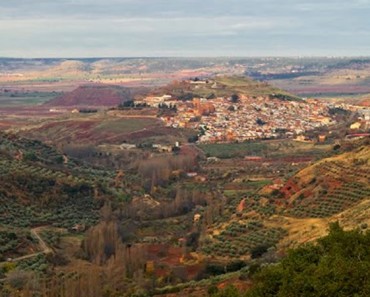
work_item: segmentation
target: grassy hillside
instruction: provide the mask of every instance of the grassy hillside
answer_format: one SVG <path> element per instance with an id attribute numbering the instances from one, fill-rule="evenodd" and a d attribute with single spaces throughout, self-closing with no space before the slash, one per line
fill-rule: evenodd
<path id="1" fill-rule="evenodd" d="M 300 100 L 298 97 L 280 89 L 272 86 L 265 82 L 256 81 L 244 76 L 220 76 L 206 81 L 206 83 L 192 83 L 188 81 L 174 82 L 166 86 L 156 89 L 153 93 L 157 95 L 166 94 L 170 94 L 177 98 L 185 100 L 192 97 L 203 97 L 211 99 L 211 98 L 218 97 L 230 96 L 234 94 L 250 96 L 263 96 L 285 100 Z"/>
<path id="2" fill-rule="evenodd" d="M 83 260 L 70 256 L 72 263 L 63 268 L 57 268 L 90 279 L 102 273 L 108 277 L 96 284 L 114 288 L 115 283 L 109 276 L 118 271 L 132 280 L 128 283 L 122 278 L 116 283 L 122 285 L 119 292 L 125 292 L 126 288 L 134 286 L 136 291 L 139 283 L 152 284 L 151 290 L 159 294 L 191 289 L 195 293 L 179 292 L 185 296 L 203 296 L 209 287 L 216 284 L 220 287 L 233 283 L 244 288 L 251 286 L 250 268 L 252 264 L 264 264 L 276 261 L 291 247 L 326 235 L 330 222 L 339 220 L 345 228 L 361 227 L 366 230 L 369 219 L 369 199 L 361 198 L 358 203 L 345 204 L 333 215 L 329 212 L 326 217 L 316 217 L 310 213 L 299 217 L 291 213 L 298 204 L 300 192 L 289 193 L 288 186 L 294 183 L 302 191 L 312 186 L 319 189 L 329 179 L 332 184 L 349 182 L 356 177 L 356 183 L 365 185 L 369 178 L 364 172 L 369 166 L 369 147 L 364 141 L 354 150 L 321 160 L 292 177 L 282 189 L 280 193 L 260 194 L 260 189 L 273 181 L 241 179 L 224 176 L 231 183 L 243 183 L 248 192 L 239 197 L 237 189 L 226 189 L 227 184 L 219 183 L 213 189 L 214 179 L 209 183 L 198 183 L 190 179 L 182 180 L 183 189 L 173 193 L 172 200 L 167 192 L 171 186 L 155 189 L 146 199 L 136 200 L 138 208 L 131 208 L 134 217 L 145 208 L 149 213 L 142 220 L 118 219 L 124 214 L 117 212 L 117 220 L 105 219 L 85 234 L 84 246 L 74 238 L 74 251 L 89 251 Z M 120 201 L 131 194 L 130 185 L 137 185 L 138 181 L 124 184 L 117 181 L 115 174 L 109 171 L 90 167 L 62 155 L 56 150 L 37 141 L 33 141 L 2 133 L 0 150 L 1 170 L 1 223 L 5 228 L 1 238 L 12 238 L 12 243 L 4 248 L 2 257 L 19 255 L 10 253 L 13 246 L 21 244 L 32 249 L 36 245 L 26 232 L 29 226 L 50 225 L 70 228 L 76 224 L 93 225 L 98 219 L 98 210 L 105 200 Z M 347 168 L 344 175 L 337 174 L 331 181 L 331 171 L 321 165 L 338 166 L 338 162 Z M 28 266 L 44 267 L 48 263 L 43 255 L 32 260 Z M 187 214 L 181 215 L 165 207 L 174 200 L 174 206 L 180 207 Z M 108 264 L 96 264 L 93 259 L 94 254 L 105 256 Z M 130 267 L 143 275 L 140 279 L 133 277 L 130 271 L 121 271 L 122 267 Z M 61 238 L 60 249 L 69 249 L 71 237 Z M 156 210 L 153 205 L 167 211 L 153 220 L 152 216 Z M 123 257 L 107 258 L 112 247 Z M 11 224 L 20 228 L 16 237 L 12 233 Z M 153 267 L 151 272 L 143 271 L 144 263 Z M 81 263 L 90 267 L 90 272 L 82 272 Z M 133 256 L 126 259 L 125 253 L 130 247 Z M 194 222 L 195 214 L 201 214 L 200 221 Z M 121 204 L 123 212 L 130 204 Z M 196 206 L 193 211 L 187 201 Z M 189 283 L 189 279 L 201 279 Z M 320 175 L 314 172 L 322 169 Z M 6 273 L 9 280 L 12 274 Z M 308 204 L 307 209 L 313 208 Z M 317 180 L 311 181 L 316 176 Z"/>
<path id="3" fill-rule="evenodd" d="M 52 225 L 70 228 L 77 224 L 94 225 L 99 217 L 98 211 L 106 199 L 120 199 L 128 195 L 127 191 L 119 187 L 115 187 L 115 172 L 90 167 L 69 158 L 63 155 L 54 149 L 38 141 L 21 138 L 7 134 L 0 134 L 0 176 L 1 180 L 0 189 L 0 224 L 24 227 L 43 225 Z"/>
<path id="4" fill-rule="evenodd" d="M 119 111 L 114 112 L 72 116 L 67 119 L 58 119 L 34 126 L 19 132 L 23 136 L 44 141 L 50 141 L 59 148 L 62 144 L 73 143 L 77 145 L 118 144 L 125 142 L 132 143 L 163 143 L 174 144 L 175 141 L 186 142 L 188 138 L 196 133 L 192 130 L 188 129 L 179 129 L 164 127 L 161 121 L 154 115 L 139 114 L 133 115 L 120 114 Z"/>
<path id="5" fill-rule="evenodd" d="M 267 194 L 268 185 L 258 193 L 268 198 L 269 204 L 275 207 L 274 214 L 265 220 L 265 225 L 270 227 L 279 226 L 287 231 L 286 235 L 279 243 L 279 247 L 283 249 L 314 240 L 326 235 L 329 222 L 339 221 L 342 226 L 347 229 L 362 227 L 366 229 L 370 222 L 370 174 L 370 150 L 367 139 L 353 145 L 357 147 L 347 152 L 341 153 L 329 158 L 323 159 L 300 171 L 285 182 L 284 186 Z"/>
<path id="6" fill-rule="evenodd" d="M 300 274 L 301 269 L 330 269 L 330 274 L 339 276 L 342 270 L 337 266 L 325 263 L 324 258 L 334 254 L 334 250 L 337 252 L 348 244 L 344 242 L 349 238 L 357 238 L 356 243 L 351 242 L 352 247 L 340 254 L 341 261 L 359 260 L 351 256 L 351 252 L 367 244 L 369 232 L 364 236 L 360 235 L 370 226 L 370 192 L 369 185 L 370 151 L 367 140 L 352 145 L 356 148 L 318 161 L 299 172 L 287 181 L 280 192 L 259 195 L 262 184 L 253 191 L 249 191 L 239 198 L 238 191 L 225 190 L 224 195 L 228 198 L 226 206 L 214 222 L 208 227 L 206 235 L 201 242 L 200 252 L 216 263 L 225 263 L 231 260 L 243 262 L 247 265 L 238 272 L 222 275 L 221 277 L 205 279 L 195 283 L 187 283 L 166 287 L 161 290 L 166 296 L 245 296 L 243 292 L 249 296 L 286 296 L 281 290 L 288 290 L 296 292 L 291 296 L 308 296 L 308 294 L 298 294 L 295 287 L 288 282 L 280 284 L 282 273 L 292 274 L 288 277 L 298 284 L 303 278 L 306 283 L 314 282 L 327 290 L 340 290 L 343 281 L 329 280 L 321 282 L 312 274 L 307 272 L 307 279 Z M 352 274 L 354 282 L 358 281 L 359 285 L 345 288 L 360 292 L 359 296 L 367 296 L 363 290 L 365 284 L 359 276 Z M 336 240 L 327 246 L 337 245 L 332 249 L 315 249 L 316 245 L 300 246 L 311 242 L 328 243 L 336 236 Z M 322 257 L 322 263 L 305 263 L 314 256 Z M 327 237 L 332 222 L 338 222 L 345 231 L 336 226 Z M 216 272 L 219 267 L 212 262 L 211 268 Z M 326 195 L 319 191 L 329 185 Z M 279 264 L 268 265 L 277 261 L 283 261 Z M 304 198 L 301 193 L 311 193 Z M 302 256 L 307 250 L 309 257 Z M 299 248 L 290 252 L 290 248 Z M 226 288 L 232 284 L 235 288 Z M 252 286 L 252 290 L 248 295 L 248 291 Z M 346 231 L 354 229 L 361 231 Z M 265 293 L 274 291 L 270 295 Z M 344 193 L 339 192 L 346 189 Z M 277 276 L 279 281 L 275 282 Z"/>
<path id="7" fill-rule="evenodd" d="M 312 166 L 307 168 L 300 172 L 288 182 L 282 190 L 287 200 L 289 209 L 287 211 L 288 214 L 296 217 L 328 217 L 343 211 L 365 199 L 370 198 L 370 146 L 364 146 L 353 151 L 320 161 Z"/>
<path id="8" fill-rule="evenodd" d="M 208 290 L 209 296 L 218 297 L 243 297 L 276 296 L 280 297 L 291 296 L 359 296 L 364 297 L 370 295 L 370 288 L 367 276 L 370 262 L 370 253 L 367 247 L 370 242 L 370 232 L 363 233 L 359 230 L 345 231 L 337 224 L 331 224 L 329 235 L 319 240 L 316 245 L 311 244 L 300 247 L 290 251 L 286 257 L 279 263 L 272 265 L 261 266 L 255 265 L 249 268 L 245 274 L 250 283 L 251 279 L 253 284 L 250 290 L 238 290 L 234 287 L 229 287 L 224 290 L 220 290 L 215 286 Z"/>
<path id="9" fill-rule="evenodd" d="M 218 162 L 207 164 L 212 180 L 216 178 L 218 187 L 222 189 L 223 194 L 227 202 L 225 207 L 215 223 L 209 227 L 202 251 L 206 254 L 223 257 L 244 257 L 248 255 L 256 248 L 260 246 L 277 247 L 281 250 L 294 246 L 300 243 L 313 240 L 325 235 L 329 222 L 338 220 L 347 228 L 354 228 L 369 221 L 365 218 L 369 215 L 370 181 L 370 149 L 365 140 L 355 145 L 355 149 L 322 159 L 307 167 L 290 177 L 284 182 L 279 178 L 275 181 L 271 172 L 275 168 L 271 162 L 268 167 L 270 171 L 265 172 L 265 180 L 260 175 L 262 171 L 252 171 L 252 167 L 258 165 L 251 163 L 245 163 L 246 169 L 237 170 L 236 164 L 231 170 L 232 163 Z M 284 150 L 286 155 L 292 157 L 303 148 L 287 145 L 274 152 L 270 146 L 269 154 L 277 154 L 284 160 Z M 278 168 L 278 174 L 282 171 L 286 163 L 280 162 Z M 321 158 L 328 154 L 333 154 L 333 150 L 329 151 L 321 151 Z M 219 176 L 215 170 L 219 170 L 223 166 L 228 166 Z M 254 178 L 252 173 L 257 172 Z"/>

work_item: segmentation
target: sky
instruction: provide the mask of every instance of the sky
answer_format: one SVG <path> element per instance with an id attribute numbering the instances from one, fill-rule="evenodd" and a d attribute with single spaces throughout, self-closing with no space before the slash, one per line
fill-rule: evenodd
<path id="1" fill-rule="evenodd" d="M 173 57 L 258 56 L 370 56 L 370 0 L 205 0 L 42 0 L 0 0 L 0 57 L 144 57 L 169 56 Z"/>

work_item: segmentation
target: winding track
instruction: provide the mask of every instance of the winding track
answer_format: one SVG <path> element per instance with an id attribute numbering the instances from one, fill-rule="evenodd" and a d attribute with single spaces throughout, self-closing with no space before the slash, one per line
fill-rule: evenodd
<path id="1" fill-rule="evenodd" d="M 18 262 L 22 260 L 24 260 L 35 257 L 41 254 L 48 254 L 53 253 L 53 251 L 45 242 L 39 234 L 45 227 L 38 227 L 30 229 L 31 234 L 38 240 L 41 251 L 23 256 L 12 259 L 11 262 Z M 0 266 L 1 266 L 9 262 L 10 261 L 2 261 L 4 262 L 0 262 Z"/>

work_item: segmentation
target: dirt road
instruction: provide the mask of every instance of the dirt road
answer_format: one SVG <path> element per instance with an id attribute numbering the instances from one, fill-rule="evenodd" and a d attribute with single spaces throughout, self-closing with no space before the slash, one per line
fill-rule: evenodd
<path id="1" fill-rule="evenodd" d="M 31 234 L 37 239 L 39 243 L 39 247 L 41 251 L 27 255 L 15 258 L 12 259 L 11 262 L 17 262 L 31 258 L 35 257 L 41 254 L 48 254 L 53 253 L 53 251 L 45 242 L 39 234 L 42 230 L 46 228 L 47 227 L 39 227 L 31 229 Z M 0 266 L 1 266 L 9 262 L 10 261 L 3 261 L 5 262 L 0 262 Z"/>

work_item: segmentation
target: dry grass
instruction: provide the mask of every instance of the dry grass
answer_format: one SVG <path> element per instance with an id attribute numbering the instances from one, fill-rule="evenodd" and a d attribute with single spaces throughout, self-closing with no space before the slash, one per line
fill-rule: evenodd
<path id="1" fill-rule="evenodd" d="M 370 226 L 370 199 L 367 199 L 341 213 L 328 218 L 294 218 L 275 215 L 265 222 L 265 225 L 269 227 L 274 227 L 278 226 L 288 231 L 288 234 L 279 243 L 278 248 L 284 250 L 295 247 L 301 244 L 314 241 L 328 234 L 329 226 L 330 223 L 338 221 L 342 227 L 346 230 Z"/>

